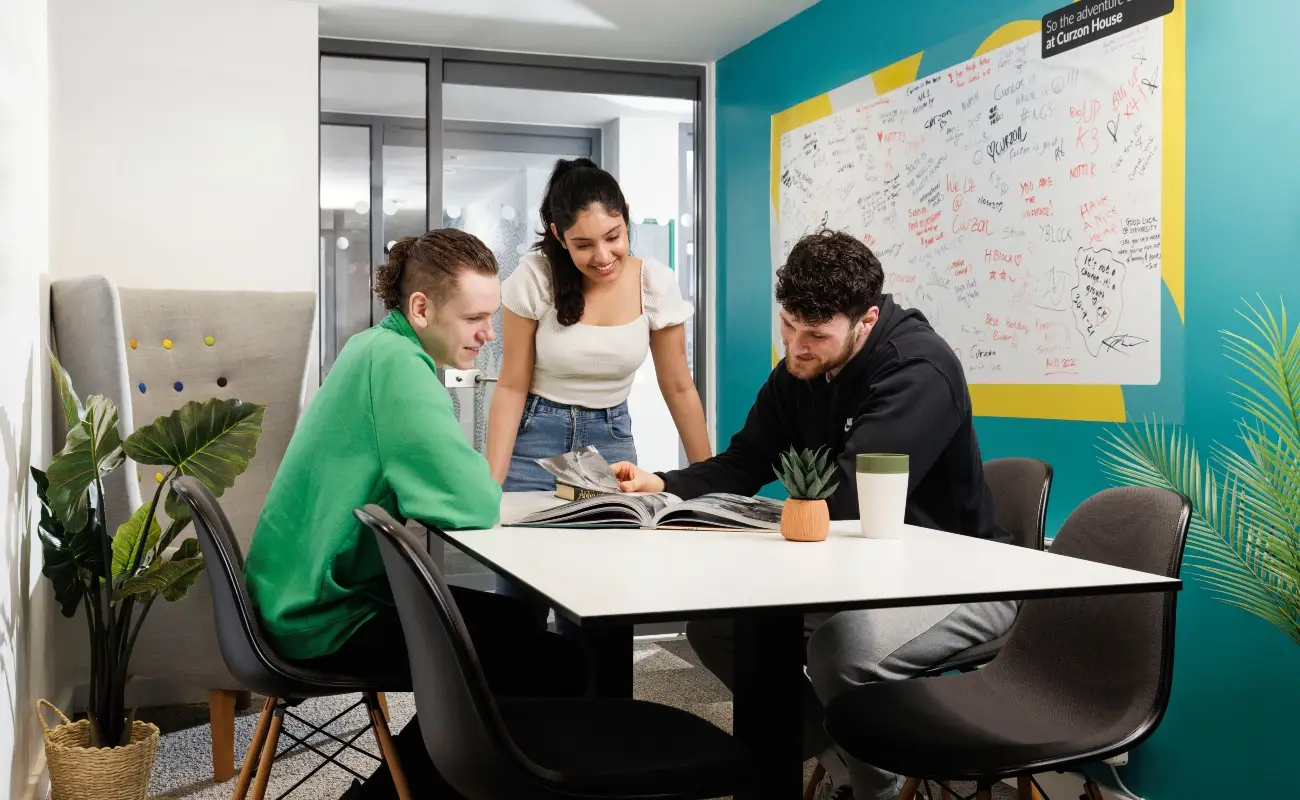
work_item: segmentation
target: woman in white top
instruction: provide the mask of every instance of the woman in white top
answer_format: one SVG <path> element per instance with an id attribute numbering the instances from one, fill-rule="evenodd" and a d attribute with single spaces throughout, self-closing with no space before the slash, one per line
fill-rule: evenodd
<path id="1" fill-rule="evenodd" d="M 548 183 L 540 214 L 543 225 L 542 237 L 502 286 L 502 365 L 490 409 L 487 437 L 487 456 L 491 472 L 507 491 L 554 490 L 554 478 L 534 462 L 592 444 L 610 464 L 637 459 L 626 402 L 636 370 L 652 355 L 659 385 L 691 463 L 711 456 L 703 410 L 686 361 L 684 324 L 694 312 L 681 296 L 672 269 L 656 261 L 629 256 L 629 208 L 615 179 L 587 158 L 558 161 Z"/>

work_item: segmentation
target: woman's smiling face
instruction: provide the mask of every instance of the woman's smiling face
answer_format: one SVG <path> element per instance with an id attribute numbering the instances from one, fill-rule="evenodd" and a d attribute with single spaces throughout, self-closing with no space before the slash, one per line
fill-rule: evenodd
<path id="1" fill-rule="evenodd" d="M 622 212 L 609 210 L 598 204 L 593 204 L 579 213 L 572 226 L 557 235 L 568 251 L 575 265 L 588 280 L 596 282 L 617 280 L 629 250 L 627 225 Z"/>

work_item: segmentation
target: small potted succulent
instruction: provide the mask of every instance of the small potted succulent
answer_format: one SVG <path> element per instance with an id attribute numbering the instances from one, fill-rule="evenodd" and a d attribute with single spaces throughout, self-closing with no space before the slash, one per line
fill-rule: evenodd
<path id="1" fill-rule="evenodd" d="M 780 531 L 784 538 L 791 541 L 812 542 L 825 540 L 829 532 L 829 512 L 826 499 L 836 491 L 839 484 L 836 479 L 838 467 L 828 448 L 820 448 L 815 452 L 805 448 L 801 453 L 792 447 L 780 456 L 781 470 L 774 470 L 789 494 L 782 508 Z"/>

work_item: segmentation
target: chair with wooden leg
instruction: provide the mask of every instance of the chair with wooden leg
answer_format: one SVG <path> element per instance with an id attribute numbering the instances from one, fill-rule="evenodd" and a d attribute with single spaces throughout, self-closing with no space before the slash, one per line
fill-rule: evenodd
<path id="1" fill-rule="evenodd" d="M 279 657 L 264 634 L 244 581 L 243 556 L 226 516 L 209 490 L 193 477 L 181 477 L 172 485 L 190 508 L 211 584 L 218 645 L 227 668 L 245 687 L 267 698 L 236 783 L 233 800 L 244 800 L 251 787 L 253 800 L 264 798 L 275 760 L 301 746 L 324 760 L 283 794 L 289 794 L 328 762 L 362 779 L 366 778 L 336 758 L 347 750 L 387 763 L 400 800 L 411 798 L 388 728 L 382 691 L 409 691 L 411 687 L 405 664 L 394 665 L 377 658 L 374 675 L 347 675 L 321 672 Z M 307 699 L 360 692 L 361 700 L 319 727 L 293 713 L 292 708 Z M 346 740 L 326 729 L 348 713 L 364 705 L 369 723 Z M 367 730 L 373 730 L 381 755 L 375 755 L 354 743 Z M 329 738 L 338 746 L 330 753 L 310 741 L 319 734 Z M 309 728 L 302 737 L 284 728 L 285 717 Z M 287 749 L 277 751 L 282 736 L 293 742 Z"/>
<path id="2" fill-rule="evenodd" d="M 119 408 L 118 428 L 121 438 L 194 400 L 229 396 L 266 406 L 255 460 L 221 499 L 237 533 L 250 536 L 298 420 L 315 328 L 316 292 L 208 291 L 117 287 L 104 276 L 88 275 L 52 281 L 50 288 L 51 343 L 81 396 L 104 395 Z M 235 773 L 234 745 L 235 711 L 248 705 L 246 691 L 224 666 L 217 642 L 208 577 L 201 574 L 183 603 L 155 602 L 134 646 L 130 662 L 132 705 L 149 706 L 161 701 L 160 690 L 207 693 L 212 729 L 212 769 L 215 782 L 228 781 Z M 105 477 L 105 524 L 114 532 L 156 489 L 155 470 L 129 464 Z M 77 646 L 60 655 L 74 669 L 89 669 L 89 651 Z M 182 533 L 163 553 L 167 560 L 183 547 L 190 534 Z M 54 440 L 63 442 L 62 414 L 52 418 Z M 158 521 L 166 529 L 165 512 L 160 508 Z"/>
<path id="3" fill-rule="evenodd" d="M 996 780 L 1075 768 L 1131 750 L 1151 735 L 1160 723 L 1169 702 L 1173 673 L 1176 591 L 1025 600 L 1003 650 L 980 670 L 917 680 L 880 682 L 856 687 L 835 698 L 826 709 L 826 731 L 844 752 L 885 770 L 912 777 L 900 800 L 911 800 L 920 781 L 976 780 L 984 798 Z M 1192 508 L 1183 495 L 1161 489 L 1126 487 L 1103 491 L 1085 500 L 1067 519 L 1051 547 L 1052 553 L 1176 579 L 1179 574 Z M 1020 797 L 1032 797 L 1033 785 L 1019 779 Z M 1089 782 L 1086 789 L 1090 798 L 1100 799 L 1098 786 Z"/>

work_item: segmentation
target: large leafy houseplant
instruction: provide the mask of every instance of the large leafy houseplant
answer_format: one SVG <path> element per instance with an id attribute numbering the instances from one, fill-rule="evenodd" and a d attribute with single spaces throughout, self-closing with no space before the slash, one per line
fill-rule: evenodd
<path id="1" fill-rule="evenodd" d="M 1300 645 L 1300 329 L 1289 331 L 1284 304 L 1277 315 L 1265 305 L 1261 311 L 1247 303 L 1247 311 L 1239 313 L 1252 329 L 1245 335 L 1223 330 L 1227 356 L 1245 374 L 1235 377 L 1234 402 L 1244 416 L 1236 421 L 1240 450 L 1213 442 L 1208 459 L 1203 459 L 1190 437 L 1181 429 L 1148 422 L 1110 432 L 1102 441 L 1102 467 L 1116 482 L 1169 488 L 1185 494 L 1194 502 L 1189 541 L 1189 564 L 1217 598 L 1267 621 Z"/>
<path id="2" fill-rule="evenodd" d="M 190 523 L 189 509 L 169 485 L 176 475 L 194 475 L 219 497 L 246 468 L 257 448 L 265 407 L 227 398 L 190 403 L 121 439 L 118 428 L 118 409 L 105 396 L 90 396 L 83 406 L 55 355 L 50 357 L 54 382 L 68 432 L 64 448 L 52 459 L 47 471 L 32 470 L 42 508 L 38 530 L 44 554 L 43 573 L 51 582 L 63 616 L 73 617 L 79 607 L 84 610 L 90 638 L 91 670 L 88 710 L 91 747 L 110 747 L 128 744 L 133 714 L 128 714 L 124 701 L 127 671 L 135 641 L 150 610 L 160 594 L 168 603 L 184 598 L 204 567 L 196 538 L 187 539 L 167 557 L 166 551 Z M 138 464 L 158 466 L 160 479 L 150 502 L 144 504 L 110 536 L 105 523 L 103 477 L 122 466 L 128 456 Z M 168 519 L 166 531 L 160 525 L 160 501 Z"/>

